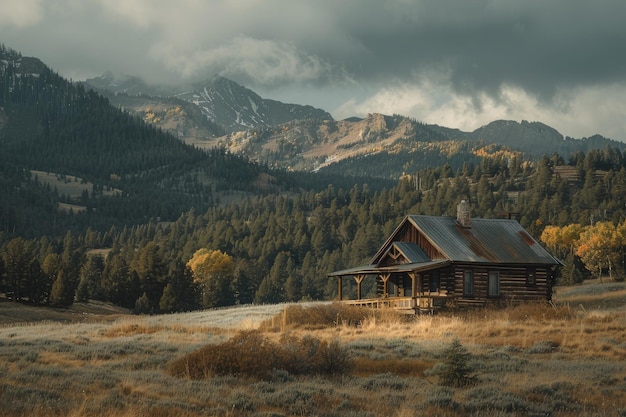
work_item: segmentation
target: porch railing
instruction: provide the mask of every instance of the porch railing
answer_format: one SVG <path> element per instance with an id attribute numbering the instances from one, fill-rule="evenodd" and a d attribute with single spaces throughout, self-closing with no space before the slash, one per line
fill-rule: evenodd
<path id="1" fill-rule="evenodd" d="M 438 308 L 445 306 L 448 301 L 452 301 L 450 295 L 432 294 L 428 295 L 422 295 L 414 297 L 394 297 L 378 298 L 355 300 L 343 300 L 343 303 L 356 306 L 381 309 L 382 308 L 389 308 L 414 312 L 433 311 Z"/>

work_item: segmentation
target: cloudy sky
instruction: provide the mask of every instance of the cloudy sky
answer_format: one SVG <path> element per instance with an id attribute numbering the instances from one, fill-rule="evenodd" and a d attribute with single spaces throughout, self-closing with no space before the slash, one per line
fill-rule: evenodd
<path id="1" fill-rule="evenodd" d="M 626 142 L 626 0 L 217 0 L 0 0 L 0 42 L 24 55 L 38 57 L 63 76 L 76 81 L 96 76 L 109 69 L 117 74 L 138 75 L 150 83 L 173 83 L 204 79 L 219 73 L 259 93 L 263 97 L 324 108 L 337 119 L 376 112 L 407 115 L 421 121 L 469 131 L 498 119 L 541 121 L 555 128 L 565 135 L 578 138 L 599 134 Z"/>

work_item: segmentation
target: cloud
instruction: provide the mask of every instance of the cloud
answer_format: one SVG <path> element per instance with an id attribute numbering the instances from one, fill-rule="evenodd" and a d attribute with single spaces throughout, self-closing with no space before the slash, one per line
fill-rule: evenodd
<path id="1" fill-rule="evenodd" d="M 13 0 L 0 0 L 0 26 L 11 26 L 19 28 L 23 28 L 35 25 L 41 21 L 44 15 L 42 4 L 43 0 L 21 0 L 17 1 Z"/>
<path id="2" fill-rule="evenodd" d="M 164 63 L 170 69 L 186 78 L 193 78 L 211 73 L 216 73 L 224 76 L 241 80 L 247 80 L 255 84 L 271 85 L 286 82 L 307 82 L 329 77 L 332 71 L 331 65 L 314 55 L 308 55 L 299 50 L 291 43 L 283 41 L 276 41 L 239 36 L 213 49 L 195 51 L 188 53 L 178 50 L 170 45 L 154 45 L 150 52 L 153 58 Z"/>
<path id="3" fill-rule="evenodd" d="M 440 75 L 436 81 L 428 77 L 384 87 L 363 99 L 351 98 L 339 105 L 333 113 L 339 120 L 354 115 L 363 117 L 369 113 L 399 114 L 414 118 L 422 122 L 455 128 L 465 131 L 472 131 L 495 120 L 538 121 L 558 128 L 563 135 L 578 138 L 591 136 L 599 133 L 616 140 L 626 140 L 626 120 L 623 116 L 626 112 L 626 102 L 621 98 L 626 96 L 626 83 L 618 83 L 558 90 L 550 103 L 543 102 L 536 96 L 517 86 L 505 84 L 500 86 L 497 97 L 483 92 L 479 94 L 463 94 L 455 91 L 451 80 L 446 81 Z"/>
<path id="4" fill-rule="evenodd" d="M 314 2 L 273 0 L 131 0 L 0 0 L 0 40 L 7 46 L 38 57 L 62 74 L 79 80 L 109 71 L 142 77 L 151 82 L 176 82 L 221 74 L 256 91 L 278 94 L 270 98 L 290 97 L 290 102 L 318 105 L 339 115 L 371 112 L 400 113 L 430 122 L 470 127 L 494 117 L 559 122 L 553 127 L 573 135 L 608 132 L 624 139 L 623 123 L 618 115 L 626 82 L 626 30 L 622 21 L 626 13 L 624 0 L 550 0 L 447 0 L 443 2 L 424 0 L 318 0 Z"/>

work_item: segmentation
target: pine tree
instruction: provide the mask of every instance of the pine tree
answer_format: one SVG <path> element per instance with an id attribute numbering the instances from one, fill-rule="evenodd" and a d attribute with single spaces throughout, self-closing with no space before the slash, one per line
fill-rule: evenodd
<path id="1" fill-rule="evenodd" d="M 89 256 L 86 262 L 80 269 L 80 279 L 76 293 L 77 301 L 86 301 L 90 299 L 104 300 L 104 292 L 101 286 L 102 276 L 104 268 L 104 261 L 102 257 L 96 255 L 94 256 Z"/>
<path id="2" fill-rule="evenodd" d="M 254 296 L 255 288 L 253 288 L 253 284 L 250 278 L 250 274 L 249 262 L 245 261 L 240 261 L 237 266 L 234 278 L 234 288 L 236 300 L 236 303 L 241 304 L 251 304 L 254 300 Z"/>
<path id="3" fill-rule="evenodd" d="M 288 275 L 285 281 L 284 286 L 286 300 L 294 302 L 301 299 L 300 285 L 301 287 L 301 278 L 297 272 L 294 263 L 293 259 L 289 257 L 287 265 L 287 273 Z"/>
<path id="4" fill-rule="evenodd" d="M 151 302 L 147 294 L 147 293 L 144 292 L 141 297 L 138 298 L 135 303 L 134 308 L 135 313 L 140 314 L 148 314 L 153 313 L 153 307 Z"/>
<path id="5" fill-rule="evenodd" d="M 29 270 L 28 266 L 30 261 L 34 257 L 29 244 L 25 239 L 18 237 L 9 241 L 2 252 L 2 256 L 6 273 L 3 280 L 3 286 L 8 297 L 14 300 L 20 300 L 25 297 L 28 291 L 27 287 Z"/>
<path id="6" fill-rule="evenodd" d="M 159 303 L 159 307 L 162 312 L 171 313 L 177 310 L 178 304 L 179 304 L 173 287 L 171 283 L 167 284 L 163 290 L 163 293 Z"/>
<path id="7" fill-rule="evenodd" d="M 73 304 L 75 295 L 75 290 L 66 272 L 62 268 L 58 273 L 52 287 L 50 295 L 50 305 L 57 307 L 68 307 Z"/>
<path id="8" fill-rule="evenodd" d="M 462 345 L 458 339 L 454 339 L 450 346 L 444 352 L 444 361 L 437 373 L 440 384 L 455 387 L 461 387 L 469 385 L 475 382 L 476 378 L 473 367 L 470 365 L 471 355 L 467 349 Z"/>

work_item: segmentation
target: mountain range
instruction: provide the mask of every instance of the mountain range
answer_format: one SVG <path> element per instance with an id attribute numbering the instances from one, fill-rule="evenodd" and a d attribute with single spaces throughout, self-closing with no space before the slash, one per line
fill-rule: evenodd
<path id="1" fill-rule="evenodd" d="M 565 157 L 573 153 L 612 146 L 624 151 L 626 144 L 597 135 L 580 139 L 565 137 L 555 129 L 540 122 L 497 120 L 470 132 L 422 122 L 400 115 L 370 114 L 363 118 L 355 117 L 335 121 L 329 112 L 308 105 L 290 104 L 260 97 L 257 93 L 224 77 L 214 76 L 201 83 L 183 86 L 148 85 L 139 77 L 122 77 L 106 72 L 100 76 L 77 83 L 106 97 L 110 103 L 150 125 L 172 134 L 183 142 L 201 149 L 221 149 L 259 163 L 292 171 L 317 172 L 396 179 L 404 174 L 447 163 L 457 170 L 463 163 L 478 163 L 483 156 L 503 151 L 523 158 L 536 159 L 543 155 L 557 153 Z M 38 75 L 47 68 L 38 58 L 20 56 L 14 65 L 16 72 Z M 6 112 L 0 111 L 0 129 L 7 119 Z"/>
<path id="2" fill-rule="evenodd" d="M 284 169 L 317 172 L 322 170 L 360 175 L 391 156 L 401 156 L 403 160 L 384 169 L 374 170 L 375 175 L 388 178 L 397 178 L 405 172 L 439 164 L 447 160 L 472 161 L 475 154 L 502 147 L 512 152 L 519 152 L 530 158 L 537 158 L 545 154 L 558 153 L 565 156 L 580 151 L 611 146 L 624 150 L 626 144 L 597 135 L 580 139 L 565 137 L 555 129 L 540 122 L 497 120 L 470 132 L 420 122 L 401 115 L 370 114 L 363 118 L 355 117 L 336 121 L 327 111 L 305 105 L 283 103 L 261 97 L 253 91 L 221 76 L 212 77 L 205 82 L 184 87 L 150 86 L 137 77 L 116 77 L 109 72 L 99 77 L 86 80 L 85 85 L 107 96 L 112 103 L 173 134 L 185 142 L 200 148 L 222 147 L 231 152 Z M 453 158 L 457 152 L 465 152 L 464 157 Z M 423 157 L 431 152 L 431 157 Z"/>
<path id="3" fill-rule="evenodd" d="M 36 58 L 24 57 L 0 44 L 0 196 L 0 230 L 22 230 L 24 234 L 53 233 L 72 227 L 137 224 L 153 218 L 171 221 L 190 208 L 202 211 L 238 196 L 272 192 L 325 189 L 329 184 L 345 190 L 366 182 L 371 189 L 382 189 L 404 175 L 447 165 L 453 170 L 476 168 L 491 157 L 522 160 L 535 160 L 546 154 L 558 153 L 567 159 L 570 153 L 612 147 L 623 153 L 626 144 L 598 136 L 580 139 L 565 138 L 556 130 L 539 122 L 495 121 L 472 132 L 423 123 L 401 115 L 370 114 L 365 117 L 334 120 L 328 112 L 308 106 L 282 103 L 262 98 L 251 90 L 223 77 L 214 77 L 201 84 L 179 89 L 148 85 L 135 76 L 119 79 L 109 74 L 79 84 L 65 80 Z M 59 218 L 58 213 L 62 206 L 75 217 Z"/>
<path id="4" fill-rule="evenodd" d="M 215 76 L 204 82 L 182 87 L 160 86 L 150 86 L 137 77 L 126 77 L 119 80 L 110 72 L 106 72 L 102 76 L 86 80 L 85 84 L 107 95 L 112 102 L 134 112 L 163 111 L 161 103 L 166 102 L 171 105 L 193 104 L 205 119 L 218 125 L 221 129 L 212 132 L 214 136 L 226 132 L 233 132 L 253 128 L 274 126 L 294 120 L 311 119 L 325 119 L 332 120 L 332 116 L 326 111 L 305 105 L 286 104 L 279 101 L 261 98 L 258 94 L 224 77 Z M 188 116 L 200 125 L 205 121 L 196 119 L 192 113 Z M 187 137 L 189 136 L 176 129 L 177 136 Z"/>

